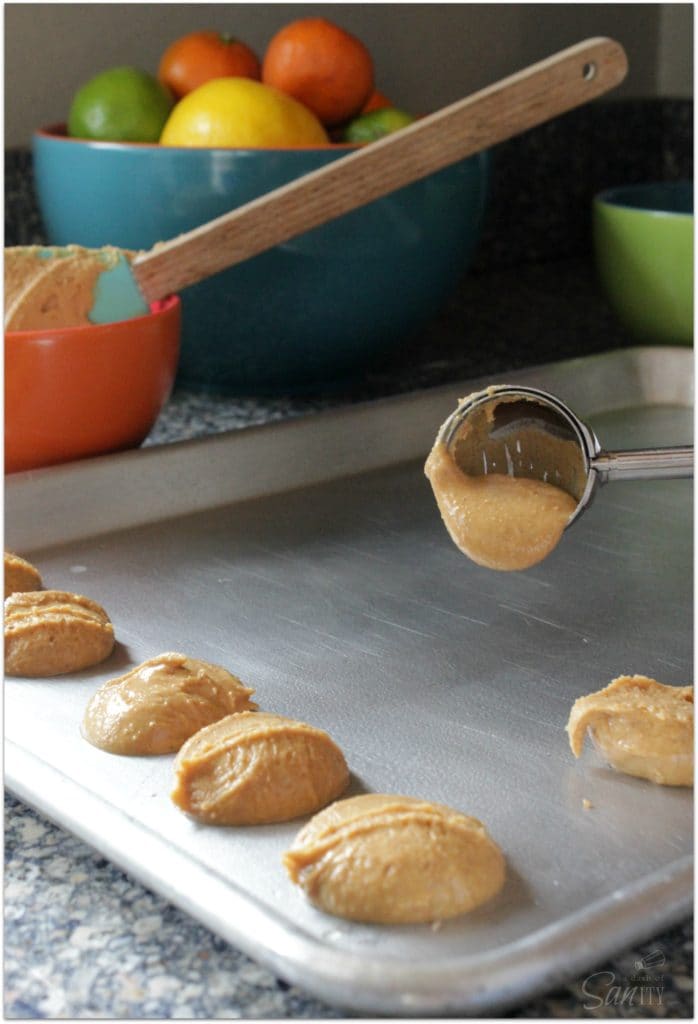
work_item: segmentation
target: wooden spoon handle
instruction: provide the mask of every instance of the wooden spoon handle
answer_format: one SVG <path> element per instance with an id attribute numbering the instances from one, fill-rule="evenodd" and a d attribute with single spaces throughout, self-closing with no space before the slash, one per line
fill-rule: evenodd
<path id="1" fill-rule="evenodd" d="M 132 269 L 146 300 L 155 301 L 430 174 L 551 119 L 602 94 L 622 82 L 627 70 L 627 60 L 622 46 L 609 38 L 596 38 L 579 43 L 417 121 L 407 127 L 327 165 L 153 249 L 135 258 Z"/>

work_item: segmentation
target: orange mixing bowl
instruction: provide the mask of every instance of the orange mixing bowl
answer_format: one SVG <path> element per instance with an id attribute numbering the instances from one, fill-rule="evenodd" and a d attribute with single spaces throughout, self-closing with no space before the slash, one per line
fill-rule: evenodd
<path id="1" fill-rule="evenodd" d="M 5 471 L 10 473 L 138 446 L 148 434 L 171 391 L 178 363 L 181 313 L 179 299 L 175 296 L 154 305 L 148 315 L 115 323 L 55 329 L 5 332 Z"/>

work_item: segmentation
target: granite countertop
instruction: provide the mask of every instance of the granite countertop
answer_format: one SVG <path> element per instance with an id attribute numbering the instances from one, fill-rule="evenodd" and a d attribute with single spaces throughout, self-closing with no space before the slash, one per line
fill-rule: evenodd
<path id="1" fill-rule="evenodd" d="M 590 195 L 599 188 L 632 181 L 692 176 L 692 104 L 672 101 L 635 101 L 580 110 L 502 146 L 493 183 L 490 216 L 476 263 L 441 316 L 389 358 L 342 391 L 300 397 L 248 398 L 176 390 L 145 443 L 153 446 L 311 413 L 326 408 L 567 358 L 579 358 L 635 343 L 618 325 L 599 290 L 590 255 L 588 213 Z M 6 797 L 5 886 L 5 1017 L 10 1018 L 342 1018 L 344 1013 L 283 982 L 161 898 L 154 895 L 81 842 L 10 796 Z M 566 985 L 508 1013 L 515 1017 L 693 1017 L 692 920 L 688 920 L 614 957 Z M 6 155 L 6 245 L 44 241 L 33 195 L 29 153 L 17 150 Z"/>

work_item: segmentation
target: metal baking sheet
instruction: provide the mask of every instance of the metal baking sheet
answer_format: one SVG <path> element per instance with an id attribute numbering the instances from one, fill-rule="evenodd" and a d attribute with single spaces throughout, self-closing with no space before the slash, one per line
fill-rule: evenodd
<path id="1" fill-rule="evenodd" d="M 83 592 L 104 604 L 115 624 L 119 644 L 108 662 L 72 677 L 5 681 L 6 780 L 11 790 L 289 981 L 354 1012 L 412 1015 L 478 1014 L 519 1002 L 675 921 L 691 909 L 692 793 L 614 774 L 589 749 L 578 764 L 569 753 L 564 727 L 572 700 L 623 673 L 644 673 L 674 685 L 692 682 L 692 493 L 690 481 L 610 483 L 549 559 L 525 573 L 499 574 L 477 567 L 457 552 L 441 523 L 421 467 L 437 427 L 458 398 L 490 378 L 188 443 L 147 449 L 6 479 L 6 546 L 33 558 L 49 586 Z M 225 665 L 255 687 L 261 708 L 308 720 L 329 731 L 344 749 L 353 774 L 351 791 L 400 792 L 446 803 L 482 819 L 508 856 L 508 881 L 498 899 L 468 915 L 431 927 L 377 927 L 352 924 L 315 911 L 285 877 L 279 860 L 301 823 L 238 829 L 200 827 L 169 802 L 172 757 L 117 758 L 90 747 L 77 731 L 85 704 L 99 684 L 155 653 L 175 649 Z M 692 352 L 644 347 L 510 374 L 504 380 L 553 390 L 593 424 L 606 447 L 685 443 L 692 437 Z"/>

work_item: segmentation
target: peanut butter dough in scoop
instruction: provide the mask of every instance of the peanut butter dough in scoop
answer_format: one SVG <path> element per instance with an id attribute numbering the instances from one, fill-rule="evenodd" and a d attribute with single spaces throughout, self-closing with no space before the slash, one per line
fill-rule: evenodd
<path id="1" fill-rule="evenodd" d="M 45 247 L 41 246 L 9 247 L 4 250 L 5 329 L 18 331 L 77 326 L 89 323 L 88 315 L 93 307 L 95 286 L 100 273 L 115 265 L 120 255 L 131 256 L 123 250 L 108 246 L 98 249 L 88 249 L 74 245 L 62 247 Z"/>
<path id="2" fill-rule="evenodd" d="M 502 852 L 478 820 L 443 805 L 405 796 L 368 794 L 336 802 L 312 818 L 299 833 L 282 860 L 292 881 L 302 887 L 311 902 L 325 912 L 351 920 L 379 924 L 429 923 L 468 912 L 493 897 L 504 885 L 506 869 Z"/>
<path id="3" fill-rule="evenodd" d="M 430 481 L 444 524 L 457 547 L 474 562 L 487 568 L 504 571 L 523 570 L 543 560 L 556 547 L 577 504 L 572 496 L 558 487 L 539 480 L 496 473 L 475 476 L 462 472 L 443 442 L 437 441 L 426 462 L 425 472 Z"/>
<path id="4" fill-rule="evenodd" d="M 87 706 L 82 725 L 83 736 L 95 746 L 114 754 L 127 755 L 155 755 L 178 751 L 187 739 L 203 727 L 234 712 L 256 709 L 256 705 L 248 699 L 255 692 L 222 667 L 177 653 L 168 652 L 152 658 L 122 676 L 106 682 L 94 695 Z"/>
<path id="5" fill-rule="evenodd" d="M 694 724 L 693 687 L 667 686 L 645 676 L 619 676 L 604 689 L 579 699 L 573 705 L 566 728 L 574 757 L 580 757 L 587 729 L 596 748 L 605 760 L 618 771 L 663 785 L 692 786 L 694 771 Z"/>

